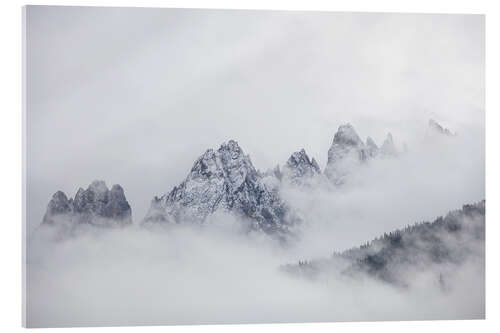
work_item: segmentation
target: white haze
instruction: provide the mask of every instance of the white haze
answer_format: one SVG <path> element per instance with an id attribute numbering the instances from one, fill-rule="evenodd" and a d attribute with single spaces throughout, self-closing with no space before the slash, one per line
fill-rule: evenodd
<path id="1" fill-rule="evenodd" d="M 252 159 L 255 167 L 264 170 L 284 163 L 293 152 L 303 148 L 325 168 L 328 148 L 339 125 L 349 121 L 364 139 L 370 135 L 379 144 L 389 130 L 400 144 L 406 142 L 411 149 L 421 139 L 430 117 L 461 133 L 471 126 L 477 127 L 482 137 L 484 122 L 484 17 L 479 15 L 404 14 L 124 8 L 29 6 L 27 16 L 28 98 L 28 226 L 31 231 L 40 223 L 49 199 L 58 189 L 70 196 L 96 179 L 103 179 L 110 185 L 118 183 L 124 187 L 136 222 L 145 217 L 151 198 L 169 191 L 186 177 L 195 159 L 207 149 L 216 148 L 224 141 L 234 138 Z"/>
<path id="2" fill-rule="evenodd" d="M 356 281 L 339 278 L 318 282 L 293 278 L 279 270 L 280 265 L 318 257 L 361 244 L 381 234 L 423 220 L 430 220 L 462 205 L 484 199 L 484 17 L 475 15 L 435 15 L 127 9 L 28 7 L 28 19 L 28 216 L 28 231 L 37 229 L 51 195 L 60 189 L 70 196 L 96 178 L 123 185 L 137 224 L 127 229 L 93 232 L 61 242 L 46 242 L 37 231 L 30 234 L 27 273 L 27 314 L 29 326 L 51 326 L 287 322 L 349 320 L 456 319 L 484 317 L 484 257 L 473 258 L 457 271 L 446 294 L 440 291 L 429 271 L 415 277 L 413 288 L 403 290 L 369 280 Z M 258 169 L 263 170 L 285 162 L 292 152 L 303 148 L 324 167 L 329 146 L 339 125 L 350 121 L 364 141 L 370 135 L 380 145 L 386 133 L 391 131 L 400 150 L 406 142 L 409 150 L 395 159 L 377 160 L 353 169 L 345 185 L 336 189 L 284 189 L 283 195 L 304 217 L 299 239 L 284 247 L 260 234 L 242 235 L 237 221 L 227 216 L 215 216 L 207 227 L 176 226 L 165 230 L 144 230 L 138 227 L 154 195 L 166 193 L 185 178 L 197 156 L 229 139 L 236 139 Z M 432 117 L 459 134 L 455 137 L 426 142 L 427 120 Z"/>
<path id="3" fill-rule="evenodd" d="M 479 201 L 485 198 L 484 165 L 484 138 L 482 133 L 471 127 L 468 132 L 452 138 L 444 137 L 422 138 L 421 142 L 396 158 L 378 159 L 371 161 L 364 165 L 353 165 L 351 173 L 344 185 L 333 189 L 319 186 L 309 190 L 289 188 L 283 191 L 285 198 L 295 207 L 300 210 L 307 224 L 302 231 L 303 252 L 311 256 L 316 256 L 329 251 L 341 251 L 353 246 L 357 246 L 386 232 L 418 222 L 431 220 L 465 204 Z"/>
<path id="4" fill-rule="evenodd" d="M 142 325 L 220 323 L 242 323 L 377 320 L 460 319 L 484 318 L 484 274 L 481 262 L 467 263 L 454 274 L 447 293 L 441 292 L 432 271 L 415 275 L 412 289 L 399 289 L 371 280 L 352 280 L 333 277 L 327 281 L 316 282 L 292 277 L 279 270 L 280 264 L 297 258 L 298 252 L 277 247 L 275 242 L 256 235 L 251 237 L 216 228 L 175 227 L 167 231 L 152 232 L 134 228 L 88 235 L 60 243 L 31 243 L 36 254 L 31 257 L 28 284 L 28 325 L 32 327 L 47 326 Z"/>
<path id="5" fill-rule="evenodd" d="M 45 241 L 43 233 L 35 235 L 30 242 L 28 273 L 28 325 L 33 326 L 143 325 L 163 324 L 291 322 L 316 321 L 448 319 L 484 318 L 484 252 L 479 251 L 460 267 L 438 267 L 440 273 L 449 271 L 448 291 L 443 293 L 436 280 L 436 269 L 430 268 L 422 272 L 407 272 L 412 285 L 410 289 L 401 289 L 373 280 L 354 280 L 334 274 L 321 281 L 294 278 L 280 270 L 280 266 L 300 260 L 327 257 L 333 252 L 364 243 L 380 234 L 425 219 L 430 220 L 468 202 L 476 202 L 484 197 L 484 153 L 481 148 L 482 137 L 435 138 L 432 145 L 425 141 L 414 151 L 410 151 L 396 159 L 373 160 L 369 165 L 356 168 L 344 186 L 336 189 L 285 189 L 285 196 L 293 206 L 301 212 L 305 221 L 297 239 L 284 246 L 260 233 L 244 234 L 241 221 L 222 214 L 212 216 L 205 226 L 171 226 L 165 229 L 148 230 L 137 227 L 105 231 L 97 230 L 60 242 Z M 470 244 L 481 249 L 482 244 Z"/>

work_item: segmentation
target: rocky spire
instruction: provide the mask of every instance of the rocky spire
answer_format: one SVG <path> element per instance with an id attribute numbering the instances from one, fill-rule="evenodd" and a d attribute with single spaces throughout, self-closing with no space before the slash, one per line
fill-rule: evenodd
<path id="1" fill-rule="evenodd" d="M 349 172 L 353 165 L 358 164 L 368 158 L 368 150 L 367 148 L 358 135 L 351 124 L 344 124 L 339 127 L 338 130 L 334 136 L 332 144 L 328 152 L 328 160 L 325 170 L 325 174 L 330 180 L 336 184 L 340 184 L 344 182 L 344 178 Z"/>
<path id="2" fill-rule="evenodd" d="M 55 223 L 57 217 L 66 215 L 71 214 L 72 210 L 72 202 L 69 201 L 65 193 L 61 191 L 57 191 L 52 197 L 48 204 L 46 212 L 43 218 L 43 224 L 49 224 L 51 225 Z"/>
<path id="3" fill-rule="evenodd" d="M 294 184 L 302 184 L 307 181 L 311 178 L 321 173 L 319 166 L 314 158 L 311 161 L 304 149 L 293 153 L 287 161 L 283 169 L 283 175 L 285 179 Z"/>
<path id="4" fill-rule="evenodd" d="M 377 156 L 379 149 L 379 148 L 371 137 L 368 137 L 366 141 L 366 143 L 367 153 L 369 157 L 373 157 Z"/>
<path id="5" fill-rule="evenodd" d="M 385 140 L 380 148 L 380 152 L 382 156 L 386 157 L 391 156 L 396 156 L 398 155 L 398 151 L 395 146 L 392 135 L 391 133 L 388 133 Z"/>
<path id="6" fill-rule="evenodd" d="M 348 124 L 341 125 L 338 129 L 334 136 L 332 146 L 335 145 L 357 147 L 364 145 L 354 128 L 350 123 L 346 123 Z"/>
<path id="7" fill-rule="evenodd" d="M 112 187 L 107 196 L 108 200 L 107 204 L 103 207 L 102 214 L 105 217 L 113 219 L 124 220 L 130 220 L 131 216 L 131 208 L 125 196 L 123 188 L 120 185 L 116 184 L 112 186 Z"/>

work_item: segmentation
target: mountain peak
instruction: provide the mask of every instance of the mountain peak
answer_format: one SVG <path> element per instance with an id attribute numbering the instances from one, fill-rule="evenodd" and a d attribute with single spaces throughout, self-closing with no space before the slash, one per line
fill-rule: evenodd
<path id="1" fill-rule="evenodd" d="M 302 150 L 292 153 L 292 154 L 287 162 L 288 164 L 289 162 L 294 164 L 299 163 L 302 161 L 310 162 L 307 154 L 305 151 L 305 149 L 300 149 Z"/>
<path id="2" fill-rule="evenodd" d="M 255 169 L 248 155 L 246 155 L 236 141 L 230 139 L 227 143 L 223 143 L 217 151 L 209 150 L 196 160 L 190 173 L 184 181 L 172 189 L 169 193 L 158 200 L 153 200 L 151 207 L 143 221 L 146 224 L 161 222 L 179 222 L 184 221 L 198 223 L 203 223 L 212 214 L 218 211 L 227 212 L 251 221 L 252 226 L 267 232 L 282 231 L 286 230 L 285 215 L 285 206 L 275 189 L 266 184 L 264 175 Z"/>
<path id="3" fill-rule="evenodd" d="M 104 193 L 108 191 L 108 188 L 104 180 L 94 180 L 89 186 L 88 188 L 96 193 Z"/>
<path id="4" fill-rule="evenodd" d="M 227 142 L 225 142 L 220 146 L 219 151 L 224 150 L 236 151 L 237 152 L 241 151 L 241 149 L 236 140 L 231 139 Z"/>
<path id="5" fill-rule="evenodd" d="M 325 174 L 334 184 L 342 184 L 346 176 L 350 171 L 351 168 L 355 165 L 366 160 L 369 152 L 367 148 L 358 135 L 351 124 L 347 123 L 339 127 L 334 137 L 331 147 L 329 147 L 327 164 L 325 168 Z"/>
<path id="6" fill-rule="evenodd" d="M 61 191 L 54 192 L 54 194 L 48 204 L 46 212 L 43 218 L 43 224 L 54 224 L 54 216 L 62 215 L 71 213 L 72 210 L 71 203 L 65 193 Z"/>
<path id="7" fill-rule="evenodd" d="M 56 191 L 52 197 L 52 200 L 56 202 L 67 202 L 68 200 L 68 199 L 65 193 L 59 190 L 57 191 Z"/>
<path id="8" fill-rule="evenodd" d="M 378 147 L 374 141 L 371 137 L 367 137 L 366 141 L 366 145 L 369 146 L 373 147 L 378 148 Z"/>
<path id="9" fill-rule="evenodd" d="M 374 157 L 378 154 L 379 150 L 379 148 L 371 137 L 367 137 L 366 141 L 367 155 L 370 157 Z"/>
<path id="10" fill-rule="evenodd" d="M 311 160 L 304 149 L 293 153 L 287 161 L 283 169 L 283 173 L 284 177 L 293 183 L 298 184 L 302 184 L 306 179 L 304 178 L 310 178 L 321 173 L 319 166 L 314 158 Z"/>
<path id="11" fill-rule="evenodd" d="M 226 165 L 230 164 L 234 164 L 236 160 L 248 160 L 247 163 L 242 163 L 247 165 L 251 163 L 248 156 L 244 154 L 242 149 L 235 140 L 230 140 L 226 143 L 223 143 L 218 150 L 219 156 L 222 162 Z"/>
<path id="12" fill-rule="evenodd" d="M 117 184 L 114 184 L 111 189 L 110 191 L 112 192 L 119 193 L 124 193 L 124 191 L 121 185 Z"/>
<path id="13" fill-rule="evenodd" d="M 395 156 L 399 153 L 395 146 L 392 134 L 389 132 L 386 137 L 381 147 L 380 146 L 380 151 L 383 156 Z"/>
<path id="14" fill-rule="evenodd" d="M 347 123 L 340 126 L 339 127 L 335 135 L 334 134 L 333 144 L 342 144 L 352 146 L 357 146 L 364 145 L 354 128 L 350 123 Z"/>

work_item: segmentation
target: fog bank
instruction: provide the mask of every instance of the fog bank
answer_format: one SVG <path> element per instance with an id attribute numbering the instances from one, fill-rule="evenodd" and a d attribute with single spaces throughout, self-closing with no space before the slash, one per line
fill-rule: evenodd
<path id="1" fill-rule="evenodd" d="M 403 290 L 372 280 L 354 280 L 332 276 L 328 281 L 317 282 L 294 278 L 278 269 L 284 263 L 297 260 L 300 256 L 296 251 L 277 246 L 275 242 L 260 235 L 243 235 L 227 227 L 202 228 L 177 226 L 167 230 L 153 232 L 133 227 L 127 229 L 96 233 L 57 243 L 32 242 L 28 280 L 28 326 L 150 325 L 218 323 L 252 323 L 365 320 L 472 319 L 484 317 L 484 277 L 479 263 L 464 265 L 453 278 L 450 292 L 443 293 L 437 284 L 424 274 L 416 276 L 420 281 L 411 289 Z"/>

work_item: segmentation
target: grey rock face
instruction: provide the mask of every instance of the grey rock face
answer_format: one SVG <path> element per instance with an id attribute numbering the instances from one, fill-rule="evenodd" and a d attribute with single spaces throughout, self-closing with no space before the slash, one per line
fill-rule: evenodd
<path id="1" fill-rule="evenodd" d="M 86 190 L 80 188 L 77 192 L 74 199 L 68 199 L 64 193 L 59 191 L 54 194 L 48 205 L 46 213 L 43 219 L 43 224 L 48 224 L 53 225 L 60 219 L 67 221 L 74 225 L 85 224 L 100 226 L 127 225 L 132 223 L 131 216 L 131 208 L 125 196 L 123 188 L 119 185 L 115 185 L 109 190 L 104 181 L 93 181 Z"/>
<path id="2" fill-rule="evenodd" d="M 332 144 L 328 152 L 328 158 L 326 167 L 324 173 L 334 184 L 342 184 L 353 165 L 355 165 L 366 160 L 370 155 L 370 150 L 363 142 L 358 135 L 351 124 L 346 124 L 340 126 L 334 137 Z"/>
<path id="3" fill-rule="evenodd" d="M 288 229 L 287 209 L 276 188 L 266 183 L 264 176 L 255 169 L 250 159 L 239 146 L 236 141 L 230 140 L 215 151 L 210 149 L 197 159 L 186 179 L 169 193 L 159 198 L 155 197 L 152 201 L 150 209 L 143 222 L 145 224 L 160 222 L 176 222 L 187 221 L 197 223 L 203 223 L 208 216 L 218 211 L 231 213 L 250 221 L 253 227 L 269 233 L 286 233 Z"/>
<path id="4" fill-rule="evenodd" d="M 288 160 L 283 168 L 282 174 L 284 179 L 294 184 L 303 184 L 309 182 L 307 181 L 316 176 L 321 174 L 319 166 L 315 159 L 310 160 L 307 154 L 304 149 L 300 150 L 302 151 L 294 152 Z"/>
<path id="5" fill-rule="evenodd" d="M 69 214 L 72 212 L 72 203 L 67 197 L 63 191 L 57 191 L 53 196 L 49 203 L 47 207 L 46 213 L 43 218 L 43 224 L 54 224 L 54 217 Z"/>
<path id="6" fill-rule="evenodd" d="M 373 157 L 377 156 L 379 152 L 379 148 L 376 144 L 371 137 L 368 137 L 366 141 L 367 153 L 369 157 Z"/>
<path id="7" fill-rule="evenodd" d="M 392 135 L 391 133 L 388 133 L 386 138 L 380 148 L 380 152 L 383 157 L 397 156 L 399 152 L 398 151 L 395 146 Z"/>
<path id="8" fill-rule="evenodd" d="M 328 152 L 328 159 L 324 174 L 333 184 L 338 185 L 345 183 L 347 176 L 351 173 L 353 169 L 371 159 L 393 157 L 398 156 L 399 152 L 396 147 L 391 133 L 388 133 L 382 145 L 379 148 L 372 138 L 368 137 L 365 144 L 360 138 L 351 124 L 346 124 L 340 126 L 334 137 L 332 144 Z"/>

